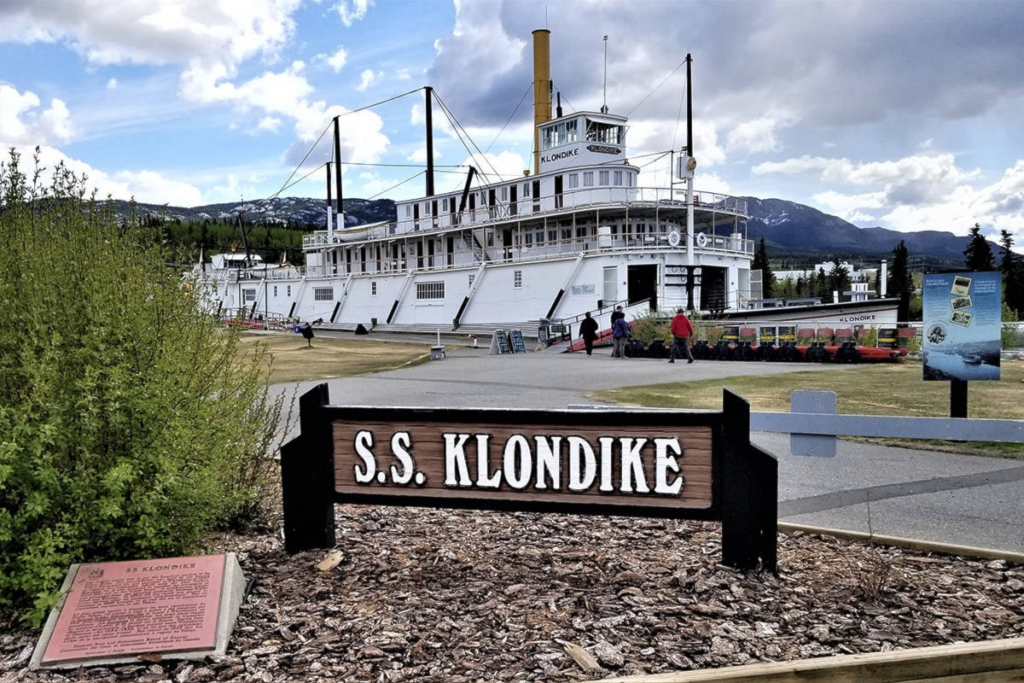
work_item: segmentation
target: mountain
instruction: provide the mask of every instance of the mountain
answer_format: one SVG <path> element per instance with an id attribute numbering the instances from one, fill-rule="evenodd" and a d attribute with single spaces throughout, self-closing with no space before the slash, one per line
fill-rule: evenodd
<path id="1" fill-rule="evenodd" d="M 784 261 L 793 266 L 808 265 L 838 256 L 844 260 L 865 262 L 891 258 L 893 249 L 903 240 L 914 263 L 930 269 L 962 266 L 968 236 L 939 231 L 905 233 L 880 227 L 860 228 L 844 220 L 811 207 L 787 200 L 746 197 L 749 213 L 748 238 L 759 241 L 763 236 L 770 259 L 775 262 Z M 273 198 L 244 202 L 215 204 L 189 208 L 136 204 L 136 210 L 142 214 L 162 217 L 166 220 L 196 221 L 209 220 L 233 220 L 240 212 L 247 223 L 270 222 L 308 230 L 323 229 L 327 203 L 324 199 L 301 198 Z M 394 201 L 388 199 L 368 200 L 344 199 L 345 223 L 350 226 L 393 220 L 396 214 Z M 117 202 L 120 211 L 127 208 L 127 202 Z M 998 244 L 990 243 L 994 254 L 998 254 Z"/>
<path id="2" fill-rule="evenodd" d="M 808 206 L 784 200 L 746 197 L 750 219 L 748 223 L 748 236 L 756 241 L 764 238 L 767 252 L 772 260 L 783 258 L 798 260 L 837 255 L 848 260 L 891 258 L 893 249 L 903 240 L 911 256 L 917 261 L 931 265 L 961 267 L 964 260 L 963 251 L 967 245 L 967 236 L 939 231 L 927 231 L 906 233 L 879 227 L 860 228 L 844 220 Z M 998 252 L 998 245 L 990 242 L 994 254 Z"/>

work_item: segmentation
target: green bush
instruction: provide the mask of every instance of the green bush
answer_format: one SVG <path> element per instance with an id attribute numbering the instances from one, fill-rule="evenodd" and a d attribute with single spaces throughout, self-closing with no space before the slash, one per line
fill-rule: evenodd
<path id="1" fill-rule="evenodd" d="M 639 315 L 630 322 L 631 332 L 631 337 L 644 343 L 645 347 L 650 345 L 653 340 L 660 339 L 665 341 L 666 345 L 671 344 L 672 340 L 670 329 L 670 319 L 655 310 Z"/>
<path id="2" fill-rule="evenodd" d="M 278 427 L 282 404 L 268 399 L 267 360 L 260 349 L 253 358 L 240 355 L 235 334 L 222 328 L 199 304 L 198 289 L 183 279 L 171 255 L 129 216 L 122 219 L 85 194 L 85 180 L 59 165 L 49 186 L 42 186 L 38 160 L 31 180 L 20 169 L 18 156 L 12 149 L 8 163 L 0 164 L 0 614 L 38 625 L 59 596 L 59 584 L 71 563 L 169 556 L 194 553 L 211 530 L 244 522 L 271 521 L 262 497 L 273 482 L 273 460 L 266 456 Z"/>

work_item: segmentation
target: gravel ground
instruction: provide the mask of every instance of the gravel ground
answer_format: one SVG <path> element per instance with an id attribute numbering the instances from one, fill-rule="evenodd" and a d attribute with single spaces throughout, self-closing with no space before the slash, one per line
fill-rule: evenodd
<path id="1" fill-rule="evenodd" d="M 0 627 L 0 681 L 134 681 L 192 683 L 211 681 L 573 681 L 935 645 L 1024 636 L 1024 565 L 933 554 L 803 534 L 779 535 L 779 574 L 735 571 L 720 565 L 720 526 L 700 522 L 375 507 L 337 506 L 339 564 L 326 572 L 316 568 L 328 551 L 287 554 L 275 536 L 224 536 L 213 540 L 211 552 L 236 551 L 246 577 L 256 581 L 234 628 L 227 656 L 199 661 L 153 661 L 130 665 L 33 672 L 26 667 L 39 632 Z"/>

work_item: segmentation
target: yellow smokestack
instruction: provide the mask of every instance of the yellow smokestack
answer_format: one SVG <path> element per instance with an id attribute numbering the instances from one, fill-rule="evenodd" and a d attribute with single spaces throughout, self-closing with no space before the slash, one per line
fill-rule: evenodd
<path id="1" fill-rule="evenodd" d="M 540 153 L 540 140 L 538 126 L 551 120 L 552 107 L 551 94 L 550 65 L 550 31 L 546 29 L 533 30 L 534 42 L 534 126 L 534 173 L 539 175 Z"/>

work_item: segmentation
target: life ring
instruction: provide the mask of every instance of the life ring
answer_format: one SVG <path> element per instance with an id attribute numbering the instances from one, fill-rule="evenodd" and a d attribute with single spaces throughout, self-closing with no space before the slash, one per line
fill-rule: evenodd
<path id="1" fill-rule="evenodd" d="M 707 245 L 707 237 L 705 233 L 698 233 L 695 238 L 696 243 L 699 248 L 705 248 Z"/>
<path id="2" fill-rule="evenodd" d="M 671 231 L 668 236 L 668 244 L 672 247 L 678 247 L 681 239 L 678 231 Z"/>

